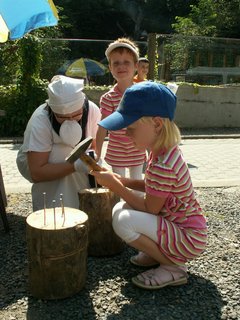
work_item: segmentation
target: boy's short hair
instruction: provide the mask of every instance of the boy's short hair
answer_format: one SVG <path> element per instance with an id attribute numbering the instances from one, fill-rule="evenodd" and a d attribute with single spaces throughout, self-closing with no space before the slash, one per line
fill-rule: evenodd
<path id="1" fill-rule="evenodd" d="M 110 58 L 110 54 L 115 50 L 121 52 L 125 49 L 126 50 L 133 55 L 135 61 L 136 63 L 139 59 L 139 50 L 137 46 L 134 42 L 127 38 L 118 38 L 117 40 L 109 44 L 108 48 L 106 49 L 105 54 L 109 62 Z"/>

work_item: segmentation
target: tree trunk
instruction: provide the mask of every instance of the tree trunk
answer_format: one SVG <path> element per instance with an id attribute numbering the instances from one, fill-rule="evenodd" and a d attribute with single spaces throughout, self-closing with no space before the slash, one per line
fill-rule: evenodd
<path id="1" fill-rule="evenodd" d="M 120 201 L 119 197 L 109 190 L 104 188 L 95 188 L 93 189 L 86 189 L 82 190 L 79 194 L 80 210 L 83 210 L 88 215 L 89 221 L 89 239 L 88 254 L 91 256 L 108 256 L 120 253 L 124 249 L 124 244 L 122 240 L 116 235 L 112 227 L 112 211 L 113 207 L 116 203 Z"/>
<path id="2" fill-rule="evenodd" d="M 154 80 L 155 76 L 154 71 L 155 73 L 155 69 L 156 53 L 156 34 L 152 33 L 148 35 L 148 52 L 149 66 L 148 79 L 150 80 Z"/>
<path id="3" fill-rule="evenodd" d="M 88 230 L 88 216 L 83 212 L 76 209 L 65 207 L 65 222 L 62 213 L 62 208 L 48 209 L 37 211 L 28 216 L 26 230 L 28 252 L 29 268 L 29 284 L 32 295 L 39 298 L 48 299 L 59 299 L 68 297 L 76 293 L 82 289 L 85 283 L 86 278 L 87 260 Z"/>

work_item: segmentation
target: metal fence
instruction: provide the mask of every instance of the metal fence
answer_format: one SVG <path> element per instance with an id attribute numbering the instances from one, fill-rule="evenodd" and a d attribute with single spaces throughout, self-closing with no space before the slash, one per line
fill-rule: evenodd
<path id="1" fill-rule="evenodd" d="M 148 56 L 150 62 L 149 79 L 161 81 L 193 82 L 205 85 L 212 85 L 240 83 L 240 39 L 200 37 L 194 37 L 178 35 L 154 34 L 149 34 L 147 41 L 136 42 L 139 47 L 141 56 Z M 114 83 L 114 79 L 108 69 L 108 62 L 105 56 L 105 51 L 108 45 L 112 40 L 82 39 L 48 39 L 38 39 L 41 43 L 43 55 L 40 78 L 49 80 L 56 74 L 61 73 L 65 73 L 71 63 L 79 59 L 91 59 L 104 66 L 104 72 L 92 72 L 88 69 L 86 74 L 80 73 L 81 65 L 75 66 L 75 74 L 68 74 L 71 76 L 84 78 L 86 84 L 95 85 L 110 85 Z M 0 71 L 1 75 L 0 84 L 6 84 L 14 82 L 14 70 L 6 70 L 0 54 Z M 15 44 L 9 50 L 9 59 L 14 54 Z M 11 68 L 17 67 L 17 63 L 11 63 Z M 0 52 L 4 45 L 0 45 Z"/>
<path id="2" fill-rule="evenodd" d="M 159 80 L 167 81 L 171 80 L 197 83 L 205 85 L 207 84 L 212 85 L 238 83 L 240 83 L 240 39 L 221 38 L 201 37 L 197 37 L 178 35 L 171 35 L 157 34 L 159 35 L 154 35 L 156 43 L 156 59 L 155 64 L 157 68 L 157 76 Z"/>

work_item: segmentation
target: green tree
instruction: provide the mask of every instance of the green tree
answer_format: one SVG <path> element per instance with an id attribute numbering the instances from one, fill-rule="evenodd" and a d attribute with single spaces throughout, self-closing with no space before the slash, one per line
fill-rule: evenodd
<path id="1" fill-rule="evenodd" d="M 58 41 L 55 46 L 44 37 L 51 36 L 49 37 L 61 35 L 60 25 L 56 27 L 38 29 L 26 35 L 21 39 L 13 41 L 9 41 L 5 44 L 1 46 L 0 55 L 1 60 L 6 72 L 2 78 L 2 84 L 12 84 L 5 87 L 5 90 L 1 90 L 1 102 L 4 102 L 4 109 L 8 118 L 7 124 L 0 118 L 1 126 L 1 133 L 12 135 L 22 135 L 28 120 L 35 108 L 46 99 L 46 89 L 47 81 L 42 76 L 48 73 L 48 81 L 54 73 L 51 74 L 47 64 L 49 64 L 53 69 L 55 60 L 64 58 L 64 53 L 68 48 Z M 46 69 L 42 68 L 44 56 L 47 62 Z"/>
<path id="2" fill-rule="evenodd" d="M 9 41 L 0 45 L 0 71 L 1 75 L 0 80 L 0 85 L 6 85 L 13 82 L 17 75 L 19 58 L 17 51 L 18 46 L 18 42 L 16 41 Z"/>
<path id="3" fill-rule="evenodd" d="M 239 38 L 240 32 L 239 18 L 240 14 L 240 0 L 201 0 L 196 4 L 190 6 L 191 11 L 188 15 L 184 16 L 176 16 L 176 22 L 172 26 L 175 32 L 179 34 L 190 35 L 199 35 L 216 37 L 220 37 Z"/>
<path id="4" fill-rule="evenodd" d="M 177 16 L 175 17 L 176 21 L 172 26 L 176 33 L 184 35 L 199 36 L 199 35 L 206 36 L 212 36 L 216 35 L 216 21 L 217 17 L 215 5 L 213 0 L 200 0 L 198 5 L 191 5 L 191 11 L 187 17 L 183 17 Z"/>
<path id="5" fill-rule="evenodd" d="M 198 66 L 205 66 L 220 67 L 227 66 L 231 67 L 235 65 L 234 57 L 238 54 L 238 49 L 236 43 L 231 42 L 226 45 L 225 36 L 229 36 L 239 33 L 238 21 L 239 13 L 239 0 L 234 0 L 231 2 L 224 0 L 200 0 L 197 5 L 190 5 L 191 11 L 187 16 L 176 16 L 175 21 L 172 26 L 175 32 L 173 36 L 163 38 L 159 40 L 161 52 L 161 73 L 164 80 L 169 75 L 175 72 L 180 73 L 190 68 Z"/>
<path id="6" fill-rule="evenodd" d="M 139 41 L 144 33 L 169 33 L 173 31 L 171 24 L 173 23 L 176 15 L 186 15 L 190 10 L 189 5 L 198 3 L 198 0 L 123 0 L 119 1 L 113 0 L 80 0 L 76 1 L 72 0 L 55 0 L 55 3 L 65 8 L 64 12 L 72 26 L 65 34 L 69 38 L 84 38 L 107 39 L 112 40 L 122 36 L 127 36 Z"/>
<path id="7" fill-rule="evenodd" d="M 216 23 L 217 33 L 216 35 L 219 37 L 238 38 L 240 37 L 240 26 L 239 22 L 240 12 L 240 1 L 238 0 L 233 0 L 229 1 L 225 0 L 219 0 L 217 1 L 215 0 L 216 11 L 217 15 L 217 19 Z"/>
<path id="8" fill-rule="evenodd" d="M 16 76 L 16 84 L 5 87 L 4 93 L 2 97 L 5 103 L 4 108 L 6 112 L 7 122 L 0 119 L 1 124 L 0 126 L 2 135 L 15 136 L 22 135 L 26 125 L 26 123 L 34 109 L 43 97 L 45 92 L 46 83 L 39 78 L 42 59 L 41 50 L 41 46 L 38 38 L 30 34 L 29 34 L 20 40 L 16 40 L 17 48 L 15 53 L 18 58 L 18 68 Z"/>
<path id="9" fill-rule="evenodd" d="M 68 43 L 63 41 L 54 41 L 50 39 L 57 39 L 63 37 L 63 30 L 67 30 L 70 26 L 70 25 L 66 23 L 66 17 L 62 14 L 62 8 L 58 8 L 59 12 L 60 18 L 58 25 L 54 27 L 47 27 L 34 30 L 30 34 L 37 37 L 39 39 L 39 43 L 38 49 L 41 53 L 42 57 L 42 61 L 40 65 L 40 72 L 39 77 L 41 78 L 50 80 L 52 76 L 55 72 L 59 66 L 64 61 L 68 51 Z M 15 83 L 19 75 L 20 70 L 19 67 L 21 64 L 21 59 L 22 59 L 19 48 L 22 44 L 22 40 L 24 44 L 24 38 L 18 40 L 12 41 L 8 41 L 0 46 L 0 71 L 1 73 L 0 84 L 4 84 Z M 32 62 L 26 61 L 27 64 Z"/>

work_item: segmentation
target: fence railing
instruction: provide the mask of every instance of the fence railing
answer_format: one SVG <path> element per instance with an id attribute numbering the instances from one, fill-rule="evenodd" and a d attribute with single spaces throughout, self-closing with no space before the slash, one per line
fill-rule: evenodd
<path id="1" fill-rule="evenodd" d="M 150 43 L 155 43 L 156 45 L 154 66 L 155 66 L 155 78 L 164 81 L 175 80 L 173 81 L 193 82 L 205 85 L 214 85 L 223 84 L 240 83 L 240 39 L 200 37 L 178 35 L 152 34 Z M 147 51 L 151 52 L 150 47 Z M 153 57 L 151 61 L 152 64 Z"/>
<path id="2" fill-rule="evenodd" d="M 137 42 L 139 47 L 141 56 L 147 56 L 150 62 L 149 79 L 162 81 L 166 82 L 171 80 L 181 82 L 192 82 L 205 85 L 209 84 L 211 85 L 240 83 L 240 39 L 218 38 L 185 36 L 181 35 L 157 34 L 149 34 L 147 41 L 141 41 Z M 114 79 L 108 71 L 108 62 L 105 56 L 105 51 L 108 45 L 112 40 L 84 39 L 40 39 L 42 46 L 42 56 L 43 54 L 41 73 L 41 78 L 50 80 L 52 76 L 60 72 L 67 64 L 76 59 L 85 58 L 94 60 L 104 65 L 106 72 L 103 74 L 94 74 L 88 73 L 83 77 L 81 73 L 79 76 L 85 79 L 86 83 L 93 85 L 113 85 Z M 0 84 L 6 84 L 14 82 L 14 67 L 17 63 L 11 64 L 11 68 L 7 71 L 2 59 L 1 52 L 4 44 L 0 46 L 0 71 L 1 75 Z M 14 54 L 15 46 L 9 50 L 9 55 Z M 11 69 L 12 75 L 7 73 Z"/>

